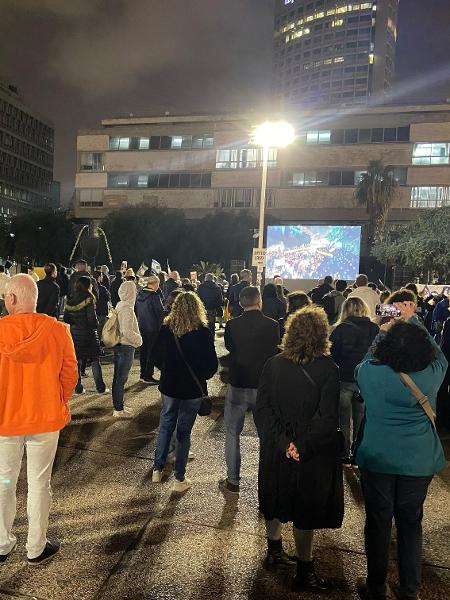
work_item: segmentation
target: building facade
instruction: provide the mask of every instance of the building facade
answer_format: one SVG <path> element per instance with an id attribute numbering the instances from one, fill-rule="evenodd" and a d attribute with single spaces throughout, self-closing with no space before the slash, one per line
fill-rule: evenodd
<path id="1" fill-rule="evenodd" d="M 273 79 L 274 96 L 281 104 L 324 105 L 356 103 L 366 103 L 370 97 L 382 99 L 392 85 L 394 74 L 399 0 L 374 0 L 366 2 L 349 3 L 344 0 L 276 0 L 274 38 Z"/>
<path id="2" fill-rule="evenodd" d="M 390 214 L 391 223 L 406 223 L 416 219 L 420 211 L 450 204 L 450 104 L 440 105 L 360 108 L 339 113 L 328 110 L 284 115 L 296 126 L 297 140 L 288 148 L 270 151 L 267 198 L 267 214 L 277 223 L 344 224 L 363 224 L 367 219 L 366 211 L 355 199 L 356 185 L 371 160 L 380 160 L 391 168 L 399 185 Z M 101 220 L 110 212 L 119 208 L 141 204 L 184 210 L 188 218 L 198 218 L 217 210 L 258 212 L 261 185 L 262 151 L 251 144 L 251 133 L 261 119 L 245 116 L 165 116 L 161 117 L 114 119 L 103 120 L 101 130 L 80 132 L 77 139 L 78 157 L 74 211 L 76 218 L 83 220 Z"/>
<path id="3" fill-rule="evenodd" d="M 54 129 L 52 124 L 35 113 L 23 104 L 18 94 L 17 89 L 12 86 L 0 84 L 0 218 L 10 218 L 21 213 L 49 208 L 50 191 L 53 177 Z"/>

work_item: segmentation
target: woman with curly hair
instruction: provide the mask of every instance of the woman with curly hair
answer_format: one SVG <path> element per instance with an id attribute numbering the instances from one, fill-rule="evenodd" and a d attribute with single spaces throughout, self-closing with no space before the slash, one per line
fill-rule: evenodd
<path id="1" fill-rule="evenodd" d="M 316 306 L 306 306 L 289 317 L 281 346 L 282 352 L 266 362 L 258 391 L 256 411 L 261 440 L 259 476 L 259 504 L 266 521 L 268 545 L 266 569 L 291 566 L 295 562 L 283 552 L 281 536 L 281 523 L 293 522 L 296 551 L 297 574 L 294 585 L 297 590 L 319 591 L 329 589 L 329 584 L 316 575 L 312 556 L 314 529 L 340 528 L 343 520 L 343 482 L 340 456 L 342 445 L 338 431 L 339 385 L 338 369 L 330 357 L 329 326 L 325 310 Z"/>
<path id="2" fill-rule="evenodd" d="M 432 410 L 436 405 L 436 396 L 447 370 L 447 359 L 416 316 L 416 298 L 411 291 L 401 290 L 391 295 L 387 302 L 394 304 L 401 312 L 401 318 L 382 325 L 372 347 L 356 371 L 356 379 L 365 402 L 366 412 L 356 453 L 356 462 L 360 468 L 366 515 L 365 532 L 365 544 L 368 573 L 366 581 L 359 583 L 365 598 L 372 600 L 387 597 L 387 579 L 392 522 L 395 517 L 397 533 L 397 547 L 400 587 L 399 600 L 417 600 L 421 583 L 422 528 L 423 506 L 432 477 L 446 466 L 444 452 L 433 422 Z M 421 405 L 428 398 L 429 404 Z M 418 387 L 413 391 L 414 384 Z"/>
<path id="3" fill-rule="evenodd" d="M 167 460 L 172 435 L 176 430 L 175 471 L 175 479 L 173 490 L 177 492 L 183 492 L 189 489 L 193 483 L 185 475 L 190 446 L 190 437 L 201 403 L 201 397 L 207 395 L 207 380 L 213 377 L 219 367 L 212 335 L 208 328 L 205 308 L 196 294 L 192 292 L 183 292 L 175 298 L 170 313 L 165 319 L 155 346 L 155 363 L 161 372 L 159 388 L 162 398 L 162 406 L 152 479 L 155 484 L 161 482 L 163 470 Z"/>

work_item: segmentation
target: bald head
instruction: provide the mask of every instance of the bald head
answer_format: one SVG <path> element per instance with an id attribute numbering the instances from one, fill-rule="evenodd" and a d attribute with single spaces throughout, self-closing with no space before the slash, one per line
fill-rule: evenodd
<path id="1" fill-rule="evenodd" d="M 7 283 L 5 289 L 5 305 L 7 310 L 10 315 L 15 314 L 33 313 L 36 312 L 36 308 L 38 293 L 37 285 L 33 278 L 25 274 L 19 274 L 12 277 Z"/>

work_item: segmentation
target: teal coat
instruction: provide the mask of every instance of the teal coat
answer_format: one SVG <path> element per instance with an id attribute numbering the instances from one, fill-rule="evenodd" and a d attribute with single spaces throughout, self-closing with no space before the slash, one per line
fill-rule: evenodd
<path id="1" fill-rule="evenodd" d="M 437 433 L 421 406 L 409 390 L 401 381 L 399 375 L 388 366 L 377 364 L 370 349 L 366 356 L 357 368 L 355 374 L 366 408 L 365 421 L 356 454 L 356 462 L 360 468 L 377 473 L 411 476 L 431 476 L 443 469 L 446 463 L 442 446 Z M 436 396 L 446 373 L 448 364 L 443 352 L 429 336 L 436 350 L 437 358 L 429 367 L 422 371 L 409 374 L 422 392 L 426 394 L 434 410 L 436 405 Z M 386 334 L 381 331 L 375 340 L 374 345 Z M 414 321 L 420 326 L 419 321 Z"/>

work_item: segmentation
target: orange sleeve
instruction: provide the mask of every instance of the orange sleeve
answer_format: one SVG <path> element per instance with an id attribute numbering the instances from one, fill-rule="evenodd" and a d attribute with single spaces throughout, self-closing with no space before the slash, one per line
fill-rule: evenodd
<path id="1" fill-rule="evenodd" d="M 59 377 L 63 392 L 64 401 L 67 402 L 71 397 L 78 381 L 78 366 L 73 343 L 68 327 L 64 326 L 63 341 L 63 356 L 62 365 Z"/>

